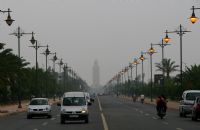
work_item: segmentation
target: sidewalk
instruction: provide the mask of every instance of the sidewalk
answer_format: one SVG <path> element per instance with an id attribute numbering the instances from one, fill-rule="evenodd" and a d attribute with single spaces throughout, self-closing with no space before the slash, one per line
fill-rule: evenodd
<path id="1" fill-rule="evenodd" d="M 175 109 L 178 110 L 179 108 L 179 102 L 175 101 L 168 100 L 167 105 L 167 107 L 171 109 Z M 154 98 L 152 103 L 150 98 L 145 98 L 144 103 L 147 104 L 151 104 L 156 105 L 156 101 Z M 127 100 L 131 100 L 132 102 L 132 97 L 122 96 L 119 97 Z M 139 98 L 138 97 L 137 101 L 141 100 Z"/>
<path id="2" fill-rule="evenodd" d="M 29 101 L 28 100 L 26 101 L 22 101 L 21 106 L 22 104 L 22 108 L 18 108 L 18 103 L 14 104 L 6 105 L 0 105 L 0 117 L 2 117 L 18 113 L 22 112 L 26 112 L 27 110 L 28 105 Z M 54 102 L 53 99 L 50 99 L 50 103 L 52 103 L 53 104 L 58 102 L 59 100 L 60 99 L 56 99 Z"/>

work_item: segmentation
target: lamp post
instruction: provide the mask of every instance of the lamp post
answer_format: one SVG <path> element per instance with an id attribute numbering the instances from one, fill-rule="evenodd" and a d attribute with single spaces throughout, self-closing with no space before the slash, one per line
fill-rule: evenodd
<path id="1" fill-rule="evenodd" d="M 134 64 L 136 68 L 136 74 L 135 79 L 137 83 L 137 76 L 138 78 L 137 73 L 137 66 L 139 63 L 137 59 L 135 57 L 133 64 L 134 62 Z"/>
<path id="2" fill-rule="evenodd" d="M 61 68 L 64 63 L 63 64 L 62 58 L 61 58 L 58 64 L 59 66 L 59 82 L 60 86 L 59 97 L 59 101 L 61 98 Z"/>
<path id="3" fill-rule="evenodd" d="M 47 98 L 47 63 L 48 55 L 51 54 L 48 48 L 49 46 L 47 44 L 45 52 L 41 53 L 45 55 L 46 59 L 46 76 L 45 89 L 45 95 Z"/>
<path id="4" fill-rule="evenodd" d="M 164 54 L 164 47 L 168 45 L 169 45 L 171 44 L 166 44 L 170 41 L 165 42 L 165 43 L 164 45 L 164 40 L 162 38 L 161 43 L 157 44 L 151 44 L 154 45 L 159 45 L 162 49 L 162 60 L 161 61 L 163 66 Z M 164 87 L 164 72 L 165 74 L 164 70 L 164 68 L 162 72 L 163 74 L 163 78 L 162 87 Z M 167 34 L 168 39 L 169 41 L 169 38 Z"/>
<path id="5" fill-rule="evenodd" d="M 144 73 L 143 70 L 144 72 L 143 66 L 143 62 L 145 59 L 146 58 L 142 55 L 145 53 L 141 52 L 141 55 L 139 59 L 142 61 L 142 87 L 144 83 Z"/>
<path id="6" fill-rule="evenodd" d="M 26 35 L 24 34 L 28 34 L 32 35 L 32 33 L 26 33 L 22 31 L 20 27 L 18 27 L 16 31 L 10 34 L 11 35 L 13 35 L 17 37 L 18 39 L 18 56 L 20 59 L 20 40 L 21 36 Z"/>
<path id="7" fill-rule="evenodd" d="M 150 88 L 151 92 L 150 91 L 151 94 L 151 103 L 153 101 L 152 98 L 152 87 L 153 83 L 152 78 L 152 56 L 155 52 L 154 47 L 153 49 L 153 44 L 151 42 L 151 47 L 148 51 L 148 53 L 150 56 L 150 64 L 151 68 L 150 66 L 151 74 L 151 90 Z"/>
<path id="8" fill-rule="evenodd" d="M 29 47 L 33 47 L 35 50 L 36 58 L 35 56 L 36 60 L 35 64 L 36 70 L 35 68 L 36 76 L 35 81 L 36 79 L 35 84 L 36 86 L 34 87 L 38 88 L 38 60 L 37 62 L 38 49 L 41 47 L 47 47 L 45 46 L 38 46 L 38 42 L 36 39 L 35 41 L 34 34 L 32 31 L 32 37 L 30 41 L 31 42 L 33 46 L 29 46 Z"/>
<path id="9" fill-rule="evenodd" d="M 190 18 L 190 20 L 193 24 L 197 22 L 198 19 L 195 15 L 194 9 L 195 10 L 200 9 L 200 8 L 195 8 L 193 5 L 191 9 L 192 10 L 192 14 Z"/>
<path id="10" fill-rule="evenodd" d="M 31 33 L 27 33 L 21 32 L 23 31 L 19 28 L 21 27 L 18 27 L 16 32 L 11 33 L 10 35 L 12 35 L 17 36 L 18 40 L 18 57 L 21 58 L 20 55 L 20 40 L 21 36 L 23 36 L 25 34 L 33 34 Z M 22 108 L 21 103 L 21 91 L 20 82 L 18 79 L 18 89 L 19 93 L 18 91 L 18 97 L 19 103 L 18 108 Z M 12 21 L 11 19 L 10 21 Z"/>
<path id="11" fill-rule="evenodd" d="M 7 11 L 1 10 L 0 11 L 2 13 L 8 13 L 7 19 L 5 20 L 8 25 L 9 25 L 10 27 L 13 22 L 14 21 L 16 20 L 11 19 L 10 12 L 13 12 L 11 11 L 10 11 L 9 7 Z"/>
<path id="12" fill-rule="evenodd" d="M 165 34 L 166 32 L 166 38 L 165 36 L 164 40 L 167 44 L 170 40 L 169 36 L 168 38 L 168 33 L 175 33 L 179 35 L 180 39 L 180 85 L 182 88 L 182 40 L 183 34 L 187 33 L 188 32 L 192 32 L 190 31 L 184 30 L 182 25 L 180 23 L 179 29 L 174 31 L 169 32 L 166 30 Z"/>

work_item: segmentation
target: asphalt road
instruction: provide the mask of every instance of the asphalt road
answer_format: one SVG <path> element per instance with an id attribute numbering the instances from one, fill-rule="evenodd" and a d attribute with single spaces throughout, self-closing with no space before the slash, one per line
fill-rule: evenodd
<path id="1" fill-rule="evenodd" d="M 129 100 L 122 99 L 110 96 L 99 96 L 99 100 L 95 99 L 95 103 L 89 106 L 90 114 L 90 122 L 87 124 L 80 122 L 67 123 L 61 125 L 60 122 L 59 107 L 53 105 L 53 115 L 51 119 L 42 118 L 26 119 L 26 113 L 21 113 L 1 118 L 0 119 L 0 130 L 67 130 L 123 130 L 200 130 L 200 120 L 196 122 L 191 121 L 190 117 L 186 118 L 180 118 L 178 115 L 178 111 L 174 110 L 168 110 L 166 118 L 160 120 L 156 115 L 155 106 L 147 104 L 142 104 L 138 102 L 134 103 Z"/>
<path id="2" fill-rule="evenodd" d="M 131 102 L 130 100 L 120 99 L 114 97 L 108 96 L 110 97 L 104 96 L 99 97 L 99 98 L 101 102 L 102 110 L 106 120 L 107 124 L 109 130 L 200 130 L 200 120 L 196 122 L 192 121 L 190 117 L 186 118 L 180 118 L 177 110 L 168 110 L 167 112 L 167 116 L 163 119 L 158 118 L 156 114 L 155 106 L 154 105 L 146 104 L 142 104 L 138 102 L 136 103 Z"/>

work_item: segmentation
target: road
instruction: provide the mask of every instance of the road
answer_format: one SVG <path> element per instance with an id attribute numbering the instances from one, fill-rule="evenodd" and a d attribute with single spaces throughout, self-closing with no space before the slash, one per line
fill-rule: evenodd
<path id="1" fill-rule="evenodd" d="M 179 118 L 177 110 L 168 110 L 166 118 L 162 120 L 157 117 L 155 113 L 155 106 L 147 104 L 142 104 L 138 102 L 134 103 L 129 100 L 127 100 L 110 96 L 99 96 L 99 103 L 95 98 L 95 103 L 89 106 L 90 114 L 90 123 L 86 124 L 79 122 L 68 123 L 61 125 L 60 122 L 59 107 L 53 105 L 53 115 L 51 119 L 39 118 L 32 119 L 26 120 L 26 113 L 21 113 L 1 118 L 0 119 L 0 130 L 59 130 L 100 130 L 196 130 L 200 129 L 200 121 L 194 122 L 189 118 Z"/>

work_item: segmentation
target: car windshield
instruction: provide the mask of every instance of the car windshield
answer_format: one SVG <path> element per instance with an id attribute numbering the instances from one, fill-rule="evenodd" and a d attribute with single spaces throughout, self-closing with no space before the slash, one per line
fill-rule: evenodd
<path id="1" fill-rule="evenodd" d="M 48 101 L 44 99 L 38 99 L 36 100 L 32 100 L 30 103 L 30 105 L 48 105 Z"/>
<path id="2" fill-rule="evenodd" d="M 200 93 L 196 93 L 194 92 L 192 93 L 188 93 L 186 96 L 186 100 L 195 100 L 196 97 L 200 96 Z"/>
<path id="3" fill-rule="evenodd" d="M 84 97 L 67 97 L 63 99 L 63 106 L 81 106 L 86 105 L 86 102 Z"/>

